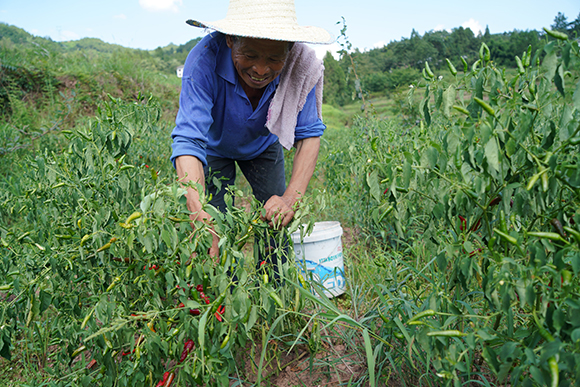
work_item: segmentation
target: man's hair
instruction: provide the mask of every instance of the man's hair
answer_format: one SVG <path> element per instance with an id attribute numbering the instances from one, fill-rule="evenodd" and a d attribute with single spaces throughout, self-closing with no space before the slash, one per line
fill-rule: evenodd
<path id="1" fill-rule="evenodd" d="M 243 36 L 231 35 L 230 36 L 234 44 L 238 44 L 241 39 L 241 38 L 245 38 Z M 287 52 L 290 52 L 293 47 L 295 42 L 287 42 L 288 44 L 288 48 Z"/>

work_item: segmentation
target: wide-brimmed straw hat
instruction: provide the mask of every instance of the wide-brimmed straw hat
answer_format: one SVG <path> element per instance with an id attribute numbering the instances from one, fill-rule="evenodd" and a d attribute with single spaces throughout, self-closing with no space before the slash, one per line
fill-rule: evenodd
<path id="1" fill-rule="evenodd" d="M 333 42 L 333 37 L 329 32 L 322 28 L 311 26 L 302 26 L 297 23 L 294 0 L 230 0 L 226 18 L 212 22 L 193 20 L 188 20 L 187 23 L 193 26 L 211 29 L 225 34 L 246 37 L 295 42 L 328 44 Z"/>

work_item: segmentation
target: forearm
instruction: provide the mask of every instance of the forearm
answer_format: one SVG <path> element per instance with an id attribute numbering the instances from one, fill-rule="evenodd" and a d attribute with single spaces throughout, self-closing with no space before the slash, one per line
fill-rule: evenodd
<path id="1" fill-rule="evenodd" d="M 296 153 L 294 157 L 293 167 L 290 182 L 282 198 L 291 207 L 304 195 L 314 171 L 317 161 L 320 145 L 320 137 L 312 137 L 301 140 L 296 143 Z"/>
<path id="2" fill-rule="evenodd" d="M 197 157 L 193 156 L 179 156 L 175 161 L 176 170 L 179 180 L 183 185 L 187 185 L 188 182 L 198 182 L 203 189 L 205 182 L 203 167 L 203 165 Z M 195 214 L 199 213 L 202 209 L 198 190 L 191 187 L 187 187 L 188 191 L 187 196 L 187 206 L 190 211 Z"/>

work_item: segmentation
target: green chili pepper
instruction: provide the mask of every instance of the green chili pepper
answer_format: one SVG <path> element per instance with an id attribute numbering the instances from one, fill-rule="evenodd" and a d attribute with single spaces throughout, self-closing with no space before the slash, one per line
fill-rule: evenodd
<path id="1" fill-rule="evenodd" d="M 458 337 L 467 336 L 467 334 L 462 332 L 458 330 L 446 330 L 444 331 L 432 331 L 427 333 L 427 336 L 435 336 L 454 337 Z"/>
<path id="2" fill-rule="evenodd" d="M 454 66 L 449 59 L 446 58 L 446 60 L 448 67 L 449 71 L 451 72 L 453 76 L 456 76 L 457 72 L 456 68 Z"/>
<path id="3" fill-rule="evenodd" d="M 477 97 L 474 97 L 474 101 L 480 105 L 487 113 L 494 117 L 495 117 L 495 112 L 493 108 L 491 106 L 481 99 Z"/>
<path id="4" fill-rule="evenodd" d="M 433 316 L 437 314 L 434 310 L 430 309 L 428 309 L 426 310 L 421 312 L 412 317 L 409 321 L 408 319 L 408 323 L 418 320 L 424 317 Z"/>
<path id="5" fill-rule="evenodd" d="M 557 39 L 562 40 L 568 40 L 568 35 L 562 32 L 550 30 L 545 27 L 543 27 L 543 30 L 550 36 Z"/>

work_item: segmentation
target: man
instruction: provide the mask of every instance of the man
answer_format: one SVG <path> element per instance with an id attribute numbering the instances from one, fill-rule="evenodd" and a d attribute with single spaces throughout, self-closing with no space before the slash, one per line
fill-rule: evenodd
<path id="1" fill-rule="evenodd" d="M 325 127 L 320 118 L 322 66 L 303 45 L 295 45 L 294 42 L 331 43 L 331 36 L 324 29 L 297 25 L 293 0 L 231 0 L 226 18 L 216 22 L 187 21 L 192 25 L 216 30 L 204 38 L 191 50 L 184 67 L 180 106 L 172 136 L 174 141 L 172 158 L 180 181 L 197 181 L 212 194 L 212 204 L 221 210 L 225 209 L 224 190 L 218 190 L 208 177 L 209 173 L 216 173 L 218 179 L 224 179 L 224 186 L 234 183 L 236 162 L 249 182 L 257 199 L 265 203 L 265 219 L 273 226 L 284 227 L 292 220 L 295 204 L 305 192 L 316 165 L 321 137 Z M 188 188 L 187 204 L 192 220 L 210 221 L 210 216 L 202 209 L 198 191 Z M 291 180 L 286 188 L 284 173 L 284 160 L 281 139 L 287 147 L 294 145 L 296 149 Z M 210 255 L 217 256 L 217 239 L 215 235 Z M 300 86 L 294 87 L 298 79 Z"/>

